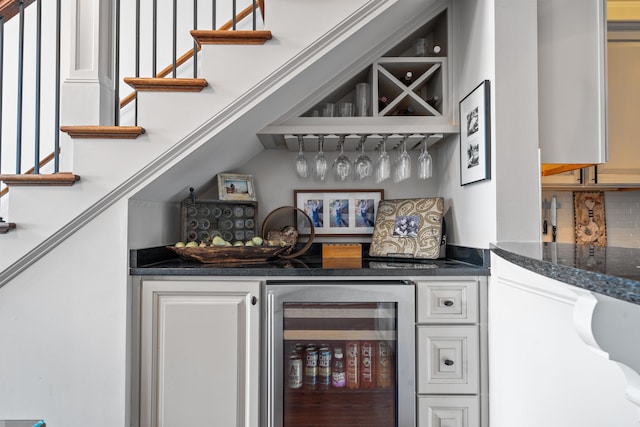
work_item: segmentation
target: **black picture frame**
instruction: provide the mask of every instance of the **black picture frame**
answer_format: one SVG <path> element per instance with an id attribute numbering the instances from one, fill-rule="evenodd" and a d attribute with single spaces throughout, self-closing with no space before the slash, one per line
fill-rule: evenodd
<path id="1" fill-rule="evenodd" d="M 490 80 L 484 80 L 459 102 L 460 122 L 460 172 L 461 186 L 490 179 L 491 175 L 491 134 L 490 111 Z"/>

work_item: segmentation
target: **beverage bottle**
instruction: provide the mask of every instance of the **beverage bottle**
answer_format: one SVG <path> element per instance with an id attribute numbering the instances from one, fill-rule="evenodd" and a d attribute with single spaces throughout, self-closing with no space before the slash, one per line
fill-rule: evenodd
<path id="1" fill-rule="evenodd" d="M 402 80 L 403 83 L 407 85 L 411 84 L 413 78 L 413 74 L 411 71 L 407 71 Z"/>
<path id="2" fill-rule="evenodd" d="M 365 341 L 361 343 L 360 362 L 360 378 L 361 388 L 368 389 L 375 388 L 377 380 L 375 375 L 376 367 L 376 349 L 374 343 L 370 341 Z"/>
<path id="3" fill-rule="evenodd" d="M 347 344 L 346 367 L 346 387 L 350 389 L 359 389 L 359 382 L 360 378 L 359 371 L 360 364 L 359 363 L 359 354 L 360 354 L 358 341 L 348 341 Z"/>
<path id="4" fill-rule="evenodd" d="M 390 388 L 392 384 L 392 373 L 393 364 L 391 348 L 389 346 L 386 341 L 379 341 L 377 345 L 378 366 L 377 375 L 377 385 L 381 388 Z"/>
<path id="5" fill-rule="evenodd" d="M 337 388 L 341 388 L 345 387 L 346 382 L 344 361 L 343 356 L 342 348 L 338 347 L 334 349 L 334 358 L 331 376 L 331 382 L 333 387 Z"/>

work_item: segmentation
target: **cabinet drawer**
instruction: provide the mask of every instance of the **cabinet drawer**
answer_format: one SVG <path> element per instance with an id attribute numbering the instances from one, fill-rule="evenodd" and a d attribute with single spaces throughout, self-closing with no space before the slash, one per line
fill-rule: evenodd
<path id="1" fill-rule="evenodd" d="M 471 396 L 455 397 L 435 396 L 418 397 L 418 427 L 479 427 L 479 397 Z"/>
<path id="2" fill-rule="evenodd" d="M 417 282 L 417 323 L 474 323 L 478 321 L 478 281 L 467 280 L 469 281 L 457 281 L 453 282 L 441 281 Z"/>
<path id="3" fill-rule="evenodd" d="M 479 342 L 477 326 L 418 326 L 417 334 L 418 338 L 417 348 L 418 366 L 418 394 L 478 394 L 479 374 Z"/>

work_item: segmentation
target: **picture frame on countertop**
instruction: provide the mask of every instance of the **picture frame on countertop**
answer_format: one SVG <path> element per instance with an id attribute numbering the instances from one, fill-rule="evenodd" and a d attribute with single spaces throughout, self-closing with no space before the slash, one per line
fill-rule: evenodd
<path id="1" fill-rule="evenodd" d="M 243 174 L 220 173 L 216 175 L 217 180 L 218 200 L 249 201 L 256 201 L 256 194 L 253 179 L 251 175 Z"/>
<path id="2" fill-rule="evenodd" d="M 490 135 L 490 80 L 484 80 L 459 102 L 460 122 L 460 166 L 461 186 L 490 179 L 491 140 Z"/>
<path id="3" fill-rule="evenodd" d="M 384 199 L 384 189 L 367 190 L 294 190 L 294 206 L 307 214 L 313 223 L 316 236 L 369 236 L 373 234 L 377 209 L 380 201 Z M 310 228 L 307 219 L 299 215 L 296 219 L 297 228 L 300 235 L 310 235 Z"/>

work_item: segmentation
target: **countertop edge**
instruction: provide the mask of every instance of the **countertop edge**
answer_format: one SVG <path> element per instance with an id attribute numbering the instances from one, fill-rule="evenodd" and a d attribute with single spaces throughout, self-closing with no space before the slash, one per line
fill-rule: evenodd
<path id="1" fill-rule="evenodd" d="M 545 260 L 517 253 L 502 247 L 499 243 L 490 245 L 490 250 L 498 256 L 516 265 L 538 274 L 582 289 L 636 304 L 640 304 L 640 282 L 633 280 L 555 263 Z"/>

